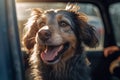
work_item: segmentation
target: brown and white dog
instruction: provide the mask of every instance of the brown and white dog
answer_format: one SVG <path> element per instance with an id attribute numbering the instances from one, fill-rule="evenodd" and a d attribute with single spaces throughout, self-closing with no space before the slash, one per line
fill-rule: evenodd
<path id="1" fill-rule="evenodd" d="M 86 19 L 87 19 L 85 15 L 79 12 L 78 13 L 79 7 L 73 4 L 68 4 L 66 8 L 67 9 L 53 9 L 49 10 L 35 9 L 32 10 L 31 16 L 26 24 L 27 29 L 28 29 L 25 34 L 23 40 L 24 46 L 26 47 L 27 51 L 30 55 L 30 61 L 29 59 L 30 68 L 27 70 L 29 70 L 29 74 L 25 74 L 30 76 L 27 76 L 27 80 L 90 80 L 89 72 L 89 68 L 86 63 L 86 57 L 84 53 L 83 55 L 83 51 L 84 49 L 82 44 L 83 44 L 89 47 L 96 47 L 96 46 L 98 43 L 98 39 L 97 39 L 95 31 L 92 26 L 88 24 Z"/>

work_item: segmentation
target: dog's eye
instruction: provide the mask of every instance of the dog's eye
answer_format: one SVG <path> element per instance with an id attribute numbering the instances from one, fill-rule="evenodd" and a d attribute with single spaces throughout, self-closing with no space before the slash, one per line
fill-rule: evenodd
<path id="1" fill-rule="evenodd" d="M 46 25 L 45 22 L 42 22 L 38 25 L 41 27 Z"/>
<path id="2" fill-rule="evenodd" d="M 61 27 L 66 27 L 68 24 L 64 21 L 60 21 L 59 24 Z"/>

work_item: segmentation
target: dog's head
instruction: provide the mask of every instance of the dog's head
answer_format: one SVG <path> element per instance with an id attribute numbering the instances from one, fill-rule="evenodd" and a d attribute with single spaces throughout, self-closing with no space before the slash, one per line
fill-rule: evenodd
<path id="1" fill-rule="evenodd" d="M 83 43 L 88 46 L 91 47 L 95 47 L 98 42 L 98 40 L 96 36 L 95 31 L 91 25 L 87 24 L 86 16 L 78 11 L 79 7 L 75 5 L 69 5 L 65 8 L 67 9 L 58 9 L 54 10 L 54 9 L 43 11 L 45 10 L 37 9 L 33 9 L 31 15 L 31 16 L 28 21 L 26 25 L 27 29 L 28 29 L 24 37 L 24 44 L 28 51 L 34 50 L 33 49 L 35 44 L 36 44 L 41 47 L 38 49 L 41 50 L 39 55 L 43 62 L 47 63 L 48 64 L 53 64 L 58 62 L 62 60 L 66 60 L 70 58 L 74 55 L 75 55 L 76 49 L 77 46 L 81 46 L 82 44 Z"/>

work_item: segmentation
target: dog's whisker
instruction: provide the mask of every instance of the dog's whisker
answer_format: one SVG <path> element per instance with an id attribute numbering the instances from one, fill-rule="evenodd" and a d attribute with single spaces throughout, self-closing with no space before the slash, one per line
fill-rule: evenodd
<path id="1" fill-rule="evenodd" d="M 35 37 L 32 37 L 27 40 L 30 40 L 35 39 Z"/>

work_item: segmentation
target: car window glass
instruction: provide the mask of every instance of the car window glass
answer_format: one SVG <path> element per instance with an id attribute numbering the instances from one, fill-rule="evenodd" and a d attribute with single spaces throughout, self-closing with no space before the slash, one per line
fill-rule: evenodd
<path id="1" fill-rule="evenodd" d="M 24 25 L 29 17 L 30 15 L 30 10 L 28 9 L 35 8 L 41 8 L 45 10 L 46 9 L 53 9 L 60 8 L 64 9 L 66 5 L 66 3 L 58 2 L 59 3 L 55 2 L 50 3 L 44 2 L 16 2 L 16 7 L 17 15 L 19 30 L 20 35 L 20 39 L 22 40 L 22 36 L 24 32 L 23 33 Z M 95 26 L 95 30 L 96 30 L 98 34 L 97 34 L 100 41 L 100 45 L 98 47 L 90 49 L 90 48 L 87 47 L 84 49 L 89 50 L 102 50 L 103 48 L 103 41 L 104 33 L 103 22 L 102 22 L 99 10 L 95 5 L 87 3 L 83 4 L 84 3 L 76 3 L 80 6 L 80 10 L 78 11 L 85 13 L 88 17 L 88 23 L 94 26 Z"/>
<path id="2" fill-rule="evenodd" d="M 116 41 L 117 41 L 117 45 L 120 46 L 120 8 L 119 10 L 120 6 L 120 3 L 116 3 L 112 5 L 111 5 L 109 9 L 110 13 L 111 16 L 110 16 L 112 20 L 113 27 L 115 35 Z"/>

